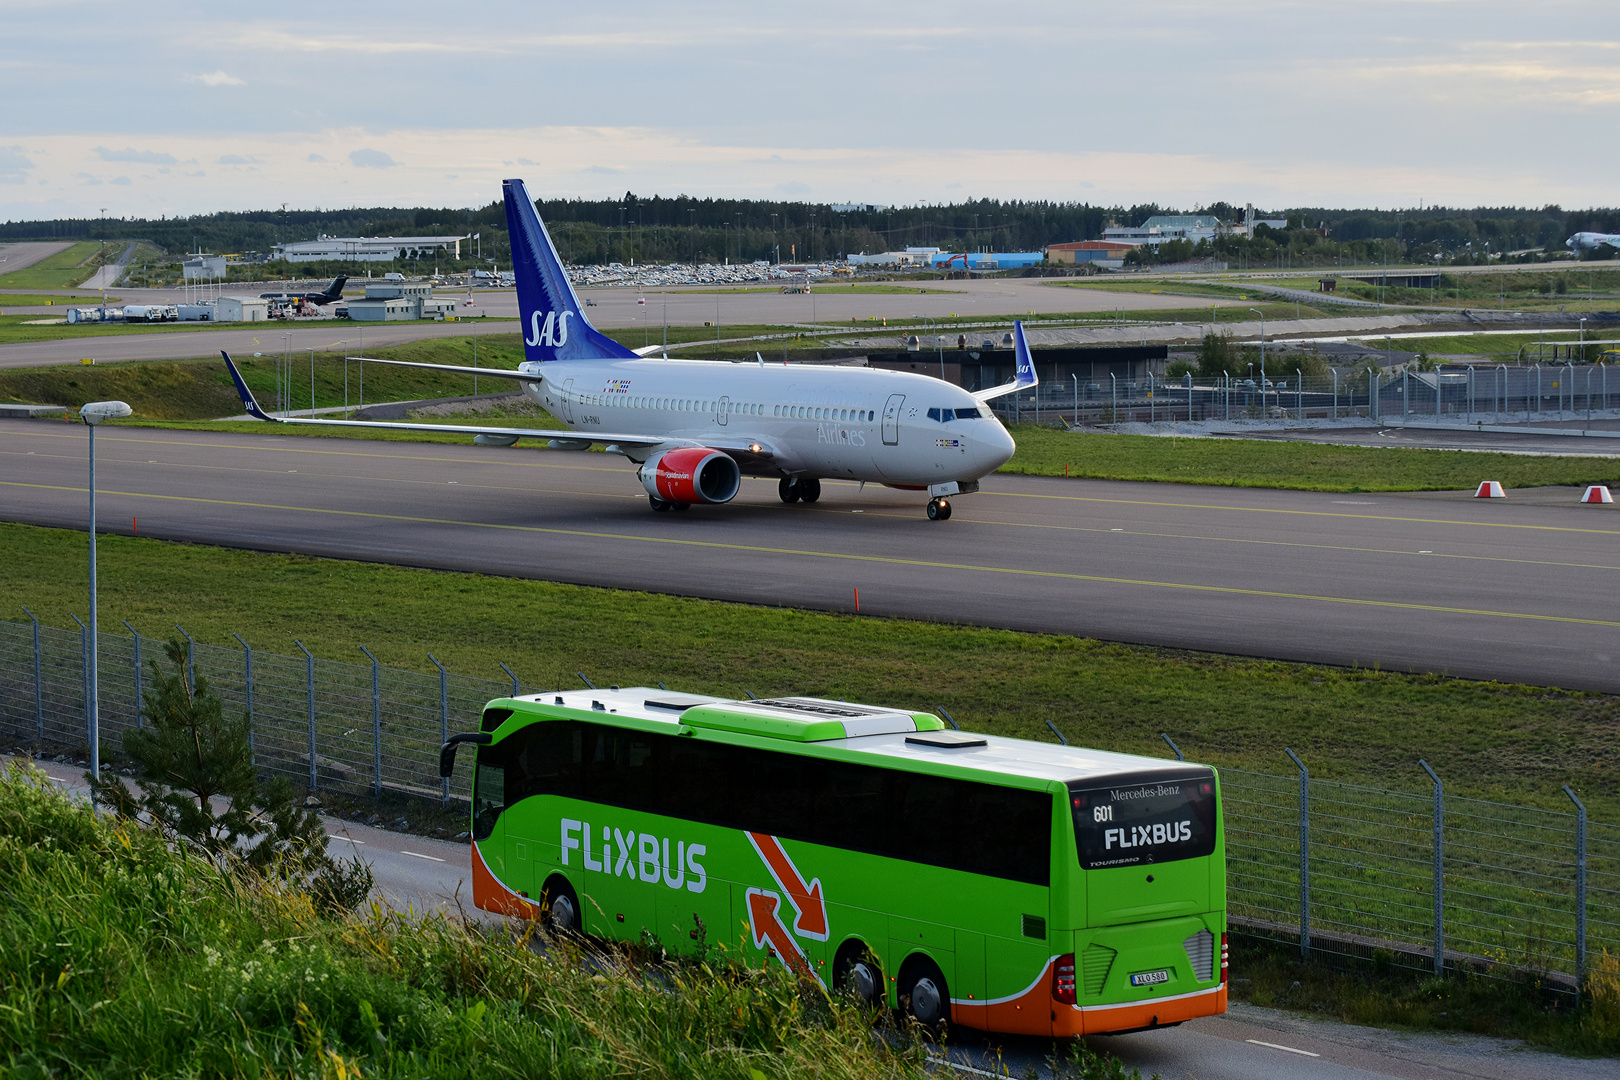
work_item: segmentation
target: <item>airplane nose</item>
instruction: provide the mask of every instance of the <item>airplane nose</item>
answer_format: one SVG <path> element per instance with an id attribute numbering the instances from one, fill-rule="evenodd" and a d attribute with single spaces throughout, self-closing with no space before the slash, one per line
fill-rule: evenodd
<path id="1" fill-rule="evenodd" d="M 985 425 L 975 440 L 976 456 L 980 459 L 978 463 L 985 473 L 992 472 L 1010 460 L 1017 448 L 1012 436 L 1000 422 L 992 420 L 993 426 Z"/>

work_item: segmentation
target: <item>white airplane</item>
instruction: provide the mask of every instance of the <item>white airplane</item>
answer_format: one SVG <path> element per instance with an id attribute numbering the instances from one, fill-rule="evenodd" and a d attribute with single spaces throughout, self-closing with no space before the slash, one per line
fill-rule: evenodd
<path id="1" fill-rule="evenodd" d="M 1608 234 L 1584 231 L 1573 234 L 1566 242 L 1565 246 L 1578 255 L 1583 251 L 1605 246 L 1620 251 L 1620 234 Z"/>
<path id="2" fill-rule="evenodd" d="M 934 521 L 951 517 L 950 497 L 978 491 L 979 480 L 1009 460 L 1016 448 L 1010 434 L 985 406 L 995 397 L 1036 386 L 1036 375 L 1021 323 L 1015 323 L 1015 379 L 975 394 L 930 376 L 857 367 L 824 367 L 643 357 L 600 333 L 590 323 L 521 180 L 503 182 L 527 360 L 511 371 L 366 358 L 371 362 L 514 379 L 526 395 L 569 426 L 560 430 L 270 417 L 263 412 L 227 354 L 226 361 L 248 414 L 280 423 L 468 433 L 477 444 L 509 446 L 521 439 L 543 440 L 553 449 L 585 450 L 596 443 L 633 461 L 655 512 L 729 502 L 739 491 L 742 474 L 776 477 L 782 502 L 816 502 L 824 479 L 847 479 L 928 493 L 927 516 Z"/>

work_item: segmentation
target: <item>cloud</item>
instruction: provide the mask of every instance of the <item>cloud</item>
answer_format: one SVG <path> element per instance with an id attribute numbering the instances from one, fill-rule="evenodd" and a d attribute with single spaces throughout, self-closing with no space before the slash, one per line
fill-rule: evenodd
<path id="1" fill-rule="evenodd" d="M 397 163 L 386 153 L 371 148 L 363 148 L 351 152 L 348 156 L 351 164 L 357 167 L 372 168 L 385 168 L 394 167 Z"/>
<path id="2" fill-rule="evenodd" d="M 777 184 L 775 189 L 785 194 L 793 195 L 809 193 L 812 189 L 808 184 L 795 180 Z"/>
<path id="3" fill-rule="evenodd" d="M 222 165 L 247 165 L 258 164 L 259 160 L 254 157 L 245 157 L 241 155 L 233 154 L 227 154 L 219 157 L 216 163 Z"/>
<path id="4" fill-rule="evenodd" d="M 112 150 L 98 146 L 93 149 L 103 162 L 121 162 L 160 165 L 173 165 L 178 163 L 176 158 L 170 153 L 150 151 L 138 151 L 132 148 L 126 148 L 122 150 Z"/>
<path id="5" fill-rule="evenodd" d="M 625 170 L 617 168 L 599 165 L 593 165 L 580 170 L 586 174 L 609 175 L 622 174 Z M 520 164 L 534 166 L 533 162 L 520 159 Z"/>
<path id="6" fill-rule="evenodd" d="M 0 183 L 23 183 L 26 179 L 25 172 L 35 166 L 20 146 L 14 146 L 0 147 Z"/>
<path id="7" fill-rule="evenodd" d="M 517 165 L 530 166 L 536 166 L 538 163 L 530 159 L 521 157 L 517 159 Z"/>
<path id="8" fill-rule="evenodd" d="M 74 174 L 74 178 L 83 180 L 85 186 L 98 186 L 103 182 L 93 175 L 85 172 Z"/>
<path id="9" fill-rule="evenodd" d="M 206 172 L 203 170 L 196 170 L 198 171 L 185 172 L 183 175 L 194 178 L 206 177 Z"/>
<path id="10" fill-rule="evenodd" d="M 307 156 L 306 161 L 310 163 L 324 163 L 328 160 L 319 153 L 312 153 Z"/>
<path id="11" fill-rule="evenodd" d="M 244 86 L 246 81 L 228 74 L 221 69 L 214 72 L 187 76 L 187 81 L 195 82 L 209 87 L 232 86 Z"/>
<path id="12" fill-rule="evenodd" d="M 125 186 L 129 186 L 132 182 L 128 176 L 118 176 L 109 182 L 114 185 Z"/>

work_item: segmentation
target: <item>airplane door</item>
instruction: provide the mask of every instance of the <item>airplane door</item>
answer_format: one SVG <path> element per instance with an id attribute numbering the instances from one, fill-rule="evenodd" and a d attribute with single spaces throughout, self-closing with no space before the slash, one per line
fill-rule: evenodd
<path id="1" fill-rule="evenodd" d="M 730 400 L 728 396 L 723 396 L 719 399 L 716 418 L 717 423 L 722 426 L 727 426 Z"/>
<path id="2" fill-rule="evenodd" d="M 894 394 L 889 397 L 883 412 L 881 424 L 881 432 L 882 442 L 886 445 L 897 445 L 898 441 L 900 412 L 905 398 L 904 394 Z"/>
<path id="3" fill-rule="evenodd" d="M 572 406 L 573 385 L 574 381 L 571 377 L 563 382 L 561 396 L 561 408 L 563 420 L 569 424 L 573 424 Z"/>

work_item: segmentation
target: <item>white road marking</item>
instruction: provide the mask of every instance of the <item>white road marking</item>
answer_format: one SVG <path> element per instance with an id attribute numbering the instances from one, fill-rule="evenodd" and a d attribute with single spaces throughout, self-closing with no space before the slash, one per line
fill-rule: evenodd
<path id="1" fill-rule="evenodd" d="M 932 1063 L 943 1065 L 956 1071 L 976 1076 L 991 1077 L 997 1080 L 1003 1080 L 1011 1074 L 1006 1072 L 997 1073 L 976 1068 L 947 1059 L 935 1056 L 929 1056 L 928 1060 Z"/>
<path id="2" fill-rule="evenodd" d="M 1320 1054 L 1315 1053 L 1308 1051 L 1253 1039 L 1247 1039 L 1246 1042 L 1252 1044 L 1305 1056 L 1316 1057 L 1320 1057 Z"/>
<path id="3" fill-rule="evenodd" d="M 1118 532 L 1125 531 L 1121 528 L 1111 528 L 1110 531 L 1114 532 Z"/>
<path id="4" fill-rule="evenodd" d="M 329 834 L 329 839 L 336 840 L 340 840 L 357 845 L 364 846 L 365 842 L 357 840 L 347 836 L 333 834 Z"/>
<path id="5" fill-rule="evenodd" d="M 401 854 L 407 855 L 427 860 L 443 863 L 447 860 L 440 858 L 429 855 L 421 854 L 405 850 L 401 850 Z"/>

